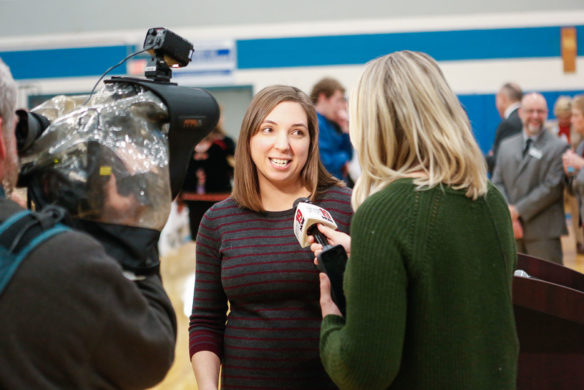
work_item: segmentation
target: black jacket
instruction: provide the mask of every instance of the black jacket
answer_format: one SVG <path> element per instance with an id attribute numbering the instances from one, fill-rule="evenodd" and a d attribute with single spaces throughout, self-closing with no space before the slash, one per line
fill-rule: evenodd
<path id="1" fill-rule="evenodd" d="M 141 281 L 133 282 L 124 277 L 119 263 L 106 254 L 101 244 L 85 233 L 69 231 L 52 237 L 33 250 L 24 260 L 0 297 L 0 389 L 141 389 L 153 386 L 164 378 L 173 361 L 176 337 L 176 318 L 170 302 L 162 286 L 160 276 L 156 273 Z M 22 209 L 12 201 L 0 198 L 0 222 Z"/>
<path id="2" fill-rule="evenodd" d="M 519 109 L 517 107 L 509 116 L 509 117 L 501 121 L 497 128 L 495 138 L 492 149 L 494 154 L 491 156 L 487 156 L 487 160 L 488 170 L 491 175 L 494 171 L 498 150 L 500 145 L 503 140 L 518 133 L 522 131 L 523 126 L 520 118 L 518 112 Z"/>

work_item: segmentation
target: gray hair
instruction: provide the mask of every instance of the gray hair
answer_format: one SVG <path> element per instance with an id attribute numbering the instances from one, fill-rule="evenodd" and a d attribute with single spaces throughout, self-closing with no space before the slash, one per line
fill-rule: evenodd
<path id="1" fill-rule="evenodd" d="M 12 131 L 13 127 L 13 123 L 15 116 L 15 112 L 17 93 L 17 86 L 7 65 L 6 66 L 0 57 L 0 116 L 3 120 L 3 127 L 5 130 Z M 6 137 L 6 134 L 2 135 Z"/>
<path id="2" fill-rule="evenodd" d="M 515 83 L 511 82 L 509 82 L 504 84 L 501 88 L 500 92 L 504 94 L 508 97 L 511 102 L 519 102 L 522 100 L 523 96 L 523 92 L 519 85 Z"/>

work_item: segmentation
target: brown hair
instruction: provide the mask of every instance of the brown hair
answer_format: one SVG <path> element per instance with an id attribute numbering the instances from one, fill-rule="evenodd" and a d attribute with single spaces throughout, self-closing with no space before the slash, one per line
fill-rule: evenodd
<path id="1" fill-rule="evenodd" d="M 327 99 L 331 97 L 338 89 L 343 94 L 345 93 L 345 89 L 340 82 L 335 79 L 331 78 L 323 78 L 313 86 L 310 97 L 313 104 L 317 103 L 319 95 L 323 92 Z"/>
<path id="2" fill-rule="evenodd" d="M 236 147 L 235 156 L 234 184 L 231 196 L 241 207 L 245 207 L 254 211 L 264 211 L 259 193 L 259 183 L 257 169 L 251 157 L 250 144 L 250 138 L 258 132 L 262 123 L 269 113 L 279 104 L 283 102 L 294 102 L 300 104 L 307 116 L 310 141 L 308 158 L 300 174 L 301 183 L 311 192 L 311 200 L 317 200 L 331 185 L 343 186 L 344 184 L 329 174 L 320 161 L 318 145 L 318 124 L 316 112 L 307 95 L 296 87 L 281 85 L 275 85 L 264 88 L 254 96 L 243 118 L 238 142 Z"/>

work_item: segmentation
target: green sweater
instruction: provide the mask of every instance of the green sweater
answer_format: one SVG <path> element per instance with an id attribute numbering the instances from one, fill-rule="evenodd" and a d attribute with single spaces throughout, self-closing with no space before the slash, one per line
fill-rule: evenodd
<path id="1" fill-rule="evenodd" d="M 460 192 L 444 186 L 418 192 L 410 179 L 400 179 L 368 198 L 355 213 L 351 226 L 351 255 L 344 278 L 344 289 L 347 301 L 347 319 L 332 315 L 326 316 L 322 323 L 320 346 L 322 362 L 328 374 L 341 389 L 445 389 L 502 390 L 515 388 L 518 347 L 511 296 L 512 276 L 516 261 L 516 248 L 506 201 L 490 182 L 487 196 L 473 201 Z"/>

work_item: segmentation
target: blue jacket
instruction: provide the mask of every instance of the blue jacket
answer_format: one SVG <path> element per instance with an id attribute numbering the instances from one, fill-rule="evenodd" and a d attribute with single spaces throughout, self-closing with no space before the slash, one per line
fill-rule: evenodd
<path id="1" fill-rule="evenodd" d="M 348 134 L 340 132 L 336 124 L 322 115 L 317 113 L 319 129 L 319 145 L 321 161 L 327 170 L 334 176 L 343 180 L 347 179 L 346 175 L 342 175 L 342 169 L 345 164 L 351 160 L 353 153 L 352 145 Z"/>

